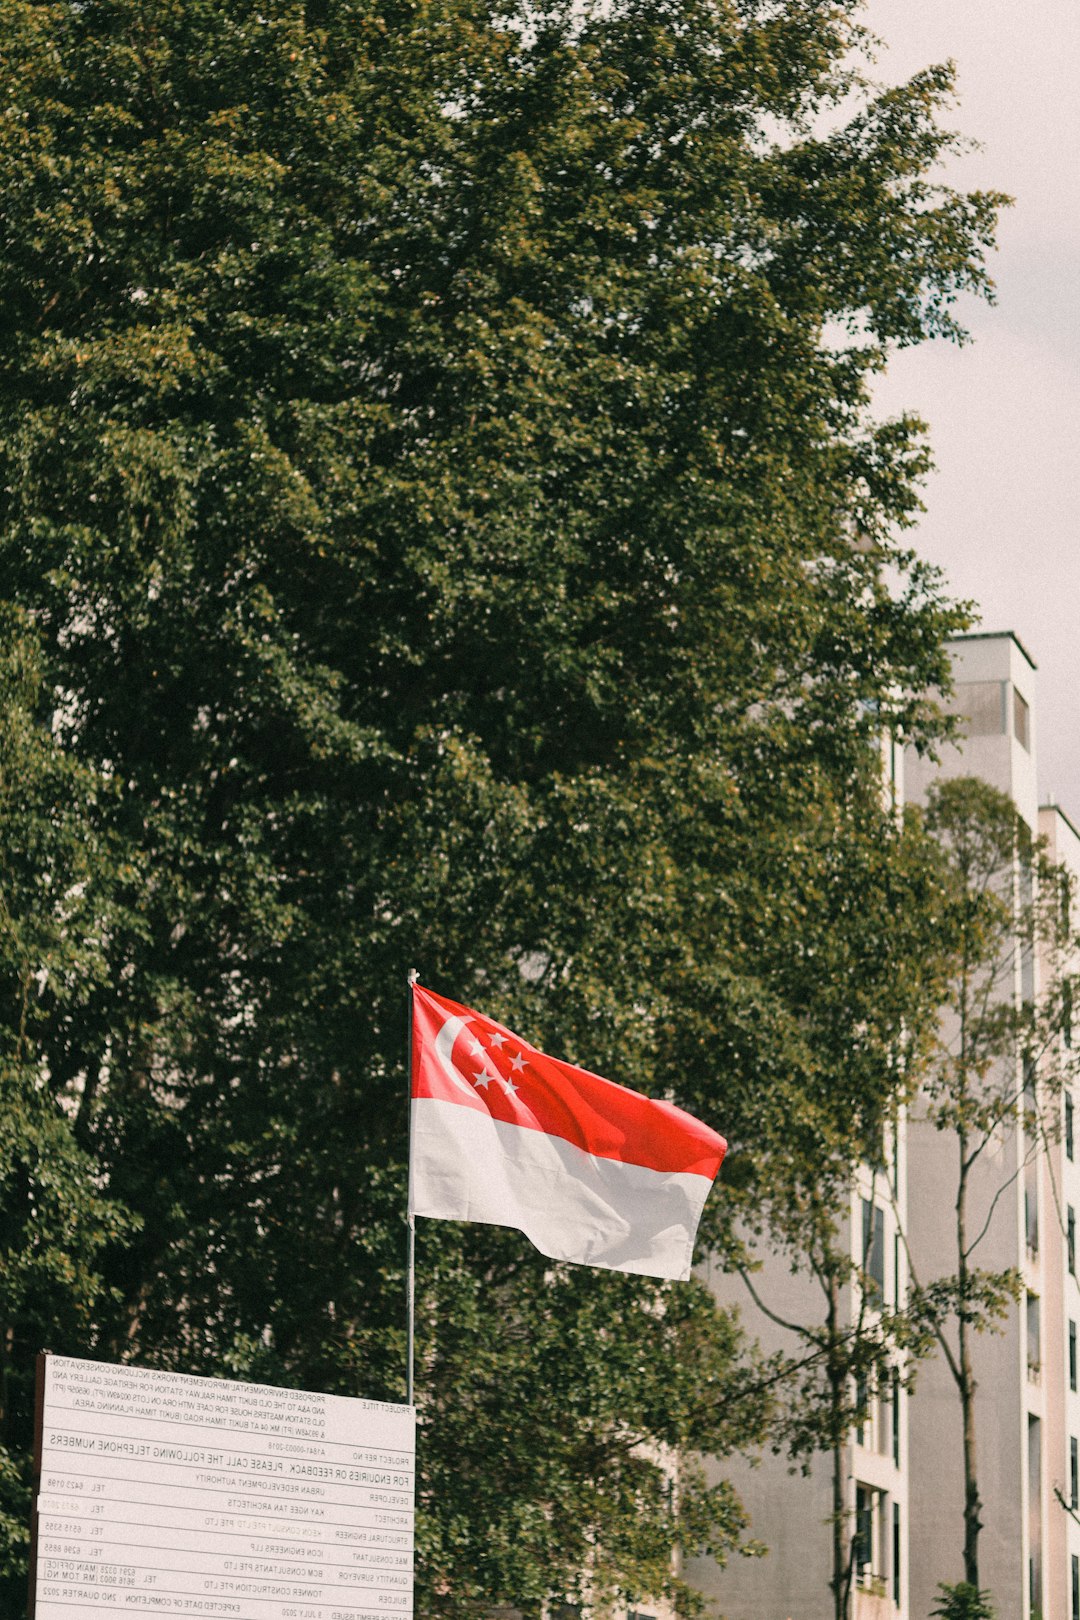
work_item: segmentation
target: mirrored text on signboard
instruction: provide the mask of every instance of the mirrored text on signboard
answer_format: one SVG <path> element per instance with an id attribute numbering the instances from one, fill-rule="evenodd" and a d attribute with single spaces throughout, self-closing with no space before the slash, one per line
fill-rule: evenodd
<path id="1" fill-rule="evenodd" d="M 37 1500 L 35 1620 L 88 1620 L 92 1617 L 185 1615 L 204 1620 L 377 1620 L 412 1614 L 414 1414 L 403 1406 L 51 1356 L 43 1358 L 44 1387 L 40 1410 L 40 1493 Z"/>

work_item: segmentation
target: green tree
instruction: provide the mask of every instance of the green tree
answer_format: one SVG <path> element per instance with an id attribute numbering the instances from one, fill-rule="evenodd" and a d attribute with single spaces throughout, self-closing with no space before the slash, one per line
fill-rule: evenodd
<path id="1" fill-rule="evenodd" d="M 857 77 L 855 7 L 821 0 L 622 0 L 613 6 L 487 7 L 475 0 L 164 0 L 0 0 L 0 561 L 6 596 L 33 619 L 56 748 L 95 788 L 110 908 L 97 966 L 34 1027 L 34 1068 L 110 1196 L 142 1222 L 108 1245 L 87 1344 L 104 1354 L 345 1391 L 402 1394 L 403 986 L 406 968 L 589 1067 L 687 1103 L 743 1142 L 800 1100 L 806 1055 L 779 958 L 805 948 L 804 899 L 788 882 L 808 824 L 865 788 L 880 729 L 926 739 L 936 722 L 919 694 L 946 679 L 942 640 L 963 618 L 894 535 L 913 514 L 927 455 L 917 421 L 873 421 L 867 383 L 893 346 L 957 332 L 952 299 L 985 288 L 996 198 L 957 195 L 927 178 L 952 141 L 936 121 L 952 84 L 944 68 L 882 93 Z M 506 1477 L 527 1499 L 500 1554 L 477 1478 L 504 1435 L 488 1405 L 463 1433 L 430 1345 L 419 1390 L 424 1478 L 421 1577 L 429 1611 L 471 1615 L 481 1568 L 488 1603 L 572 1585 L 547 1533 L 554 1509 L 591 1528 L 596 1594 L 653 1588 L 672 1545 L 731 1547 L 738 1530 L 729 1500 L 691 1487 L 672 1498 L 647 1447 L 686 1433 L 678 1385 L 654 1376 L 689 1305 L 644 1284 L 565 1285 L 501 1234 L 425 1233 L 430 1320 L 445 1321 L 466 1258 L 516 1323 L 521 1428 L 543 1419 L 543 1377 L 602 1308 L 619 1388 L 584 1375 L 550 1470 Z M 735 1333 L 693 1290 L 703 1390 L 729 1388 Z M 705 1452 L 733 1443 L 721 1403 L 702 1398 L 695 1438 Z M 708 1238 L 723 1245 L 727 1218 L 717 1201 Z M 602 1476 L 580 1466 L 588 1430 Z"/>
<path id="2" fill-rule="evenodd" d="M 944 1594 L 956 1609 L 985 1601 L 979 1578 L 979 1537 L 983 1525 L 977 1449 L 978 1381 L 974 1351 L 976 1335 L 999 1328 L 1023 1295 L 1023 1277 L 1014 1267 L 988 1268 L 979 1264 L 979 1250 L 989 1236 L 1001 1198 L 1045 1150 L 1047 1138 L 1057 1132 L 1062 1086 L 1076 1066 L 1064 1039 L 1073 992 L 1068 960 L 1075 947 L 1068 920 L 1071 881 L 1064 867 L 1052 863 L 1009 797 L 976 778 L 956 778 L 933 787 L 925 815 L 927 829 L 940 843 L 950 881 L 951 959 L 936 1036 L 921 1065 L 911 1123 L 927 1123 L 955 1144 L 954 1271 L 930 1276 L 920 1254 L 908 1246 L 912 1285 L 911 1310 L 942 1355 L 954 1384 L 961 1411 L 964 1491 L 963 1583 Z M 1013 1167 L 979 1179 L 992 1151 L 1007 1142 Z M 1028 1240 L 1037 1245 L 1037 1233 L 1029 1227 Z"/>
<path id="3" fill-rule="evenodd" d="M 940 1604 L 931 1612 L 932 1616 L 940 1616 L 944 1620 L 994 1620 L 994 1612 L 987 1599 L 986 1595 L 965 1581 L 952 1586 L 939 1582 Z"/>
<path id="4" fill-rule="evenodd" d="M 758 1309 L 791 1338 L 780 1407 L 771 1424 L 771 1444 L 805 1469 L 820 1451 L 831 1460 L 832 1497 L 827 1526 L 831 1539 L 831 1589 L 836 1620 L 851 1615 L 858 1530 L 848 1506 L 849 1448 L 855 1426 L 865 1420 L 870 1399 L 910 1378 L 913 1354 L 923 1347 L 918 1324 L 872 1274 L 873 1228 L 852 1226 L 853 1188 L 888 1199 L 886 1167 L 907 1093 L 907 1073 L 935 1027 L 950 960 L 946 877 L 938 848 L 913 815 L 884 810 L 872 775 L 863 793 L 809 824 L 800 842 L 773 852 L 771 887 L 799 902 L 799 952 L 784 954 L 792 936 L 776 927 L 763 894 L 757 957 L 776 979 L 776 1000 L 789 1011 L 788 1049 L 799 1077 L 797 1099 L 757 1122 L 754 1136 L 735 1153 L 725 1180 L 723 1206 L 746 1250 L 737 1267 Z M 798 1313 L 790 1286 L 775 1287 L 783 1265 L 813 1281 L 809 1307 Z M 897 1061 L 901 1046 L 910 1054 L 906 1068 Z"/>
<path id="5" fill-rule="evenodd" d="M 532 1620 L 539 1620 L 554 1592 L 603 1615 L 615 1593 L 628 1603 L 666 1599 L 679 1612 L 694 1612 L 701 1602 L 672 1565 L 673 1524 L 685 1546 L 725 1557 L 746 1531 L 745 1513 L 729 1484 L 707 1485 L 696 1455 L 699 1432 L 706 1425 L 719 1452 L 737 1449 L 761 1430 L 774 1387 L 767 1368 L 748 1379 L 738 1331 L 697 1281 L 677 1289 L 643 1286 L 636 1280 L 524 1258 L 516 1234 L 469 1232 L 451 1253 L 424 1222 L 418 1239 L 422 1278 L 418 1368 L 426 1392 L 426 1420 L 441 1437 L 424 1473 L 419 1502 L 428 1522 L 423 1553 L 425 1587 L 453 1593 L 433 1608 L 476 1614 L 497 1590 L 516 1593 L 516 1605 Z M 546 1538 L 546 1557 L 536 1556 L 536 1535 Z M 482 1542 L 475 1533 L 477 1519 L 488 1525 Z"/>
<path id="6" fill-rule="evenodd" d="M 0 1597 L 24 1596 L 30 1501 L 30 1474 L 26 1438 L 33 1411 L 34 1362 L 38 1349 L 74 1352 L 87 1343 L 104 1290 L 102 1269 L 106 1245 L 131 1234 L 132 1222 L 110 1196 L 94 1161 L 75 1142 L 72 1119 L 53 1093 L 42 1057 L 42 1038 L 56 1006 L 78 1007 L 99 979 L 103 966 L 102 941 L 111 914 L 102 874 L 108 870 L 94 813 L 95 799 L 105 792 L 88 771 L 61 753 L 50 734 L 51 694 L 43 699 L 35 637 L 20 614 L 0 614 Z"/>

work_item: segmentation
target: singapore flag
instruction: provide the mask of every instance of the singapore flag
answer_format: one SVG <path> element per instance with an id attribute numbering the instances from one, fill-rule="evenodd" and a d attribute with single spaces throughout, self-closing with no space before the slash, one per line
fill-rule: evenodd
<path id="1" fill-rule="evenodd" d="M 415 985 L 414 989 L 409 1211 L 417 1215 L 519 1228 L 540 1252 L 556 1259 L 663 1278 L 684 1279 L 690 1275 L 694 1241 L 704 1202 L 727 1149 L 723 1137 L 671 1103 L 656 1101 L 542 1053 L 493 1020 Z"/>

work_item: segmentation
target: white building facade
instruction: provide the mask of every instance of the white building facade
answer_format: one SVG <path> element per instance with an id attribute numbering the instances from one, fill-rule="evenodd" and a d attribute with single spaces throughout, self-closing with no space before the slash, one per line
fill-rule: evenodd
<path id="1" fill-rule="evenodd" d="M 1061 1128 L 1039 1166 L 1037 1218 L 1041 1235 L 1042 1262 L 1046 1281 L 1043 1329 L 1047 1436 L 1046 1483 L 1049 1487 L 1045 1616 L 1080 1620 L 1080 1393 L 1078 1389 L 1078 1333 L 1080 1329 L 1080 1285 L 1077 1280 L 1076 1227 L 1080 1206 L 1080 1116 L 1073 1088 L 1063 1094 Z M 1080 893 L 1080 833 L 1061 809 L 1050 804 L 1039 809 L 1039 829 L 1051 858 L 1071 872 Z M 1068 1017 L 1062 1039 L 1071 1046 L 1075 1037 Z M 1074 931 L 1078 921 L 1074 894 L 1072 925 Z"/>
<path id="2" fill-rule="evenodd" d="M 1023 1620 L 1047 1619 L 1050 1429 L 1042 1351 L 1049 1302 L 1039 1194 L 1040 1144 L 1027 1142 L 1019 1124 L 986 1153 L 974 1170 L 969 1193 L 969 1233 L 988 1227 L 970 1262 L 994 1273 L 1012 1268 L 1022 1273 L 1025 1298 L 998 1332 L 973 1336 L 978 1472 L 983 1525 L 979 1540 L 980 1583 L 992 1592 L 1001 1615 Z M 922 803 L 933 780 L 975 775 L 1009 796 L 1034 837 L 1039 829 L 1036 772 L 1036 668 L 1021 644 L 1011 634 L 964 637 L 953 644 L 954 708 L 964 721 L 964 739 L 933 762 L 909 756 L 906 763 L 907 796 Z M 909 1411 L 909 1441 L 912 1464 L 911 1578 L 913 1613 L 921 1617 L 931 1612 L 938 1582 L 963 1579 L 963 1482 L 961 1416 L 957 1389 L 941 1355 L 933 1355 L 921 1366 Z M 956 1196 L 956 1139 L 914 1119 L 910 1126 L 908 1172 L 911 1247 L 922 1282 L 954 1274 L 957 1266 L 951 1208 Z M 1017 955 L 1012 995 L 1016 1002 L 1037 994 L 1037 963 Z"/>
<path id="3" fill-rule="evenodd" d="M 980 1582 L 993 1593 L 1000 1620 L 1080 1620 L 1080 1289 L 1076 1274 L 1076 1224 L 1080 1214 L 1080 1115 L 1068 1091 L 1062 1099 L 1061 1133 L 1027 1141 L 1018 1108 L 1015 1125 L 999 1133 L 972 1176 L 970 1232 L 986 1227 L 971 1262 L 989 1272 L 1013 1268 L 1021 1275 L 1023 1299 L 998 1333 L 977 1334 L 974 1343 L 978 1472 L 983 1524 L 979 1542 Z M 913 1392 L 882 1390 L 871 1404 L 871 1417 L 846 1449 L 843 1468 L 850 1529 L 856 1533 L 852 1620 L 925 1620 L 938 1600 L 937 1583 L 963 1579 L 963 1479 L 960 1405 L 956 1386 L 940 1354 L 921 1363 Z M 976 775 L 1009 796 L 1034 837 L 1044 836 L 1050 856 L 1080 876 L 1080 837 L 1062 810 L 1038 805 L 1036 774 L 1036 666 L 1013 634 L 965 636 L 953 643 L 956 712 L 963 717 L 964 738 L 933 762 L 890 750 L 887 773 L 898 796 L 922 803 L 934 780 Z M 769 1458 L 735 1476 L 758 1536 L 771 1550 L 761 1560 L 738 1560 L 721 1572 L 704 1559 L 686 1570 L 728 1620 L 833 1620 L 830 1568 L 831 1459 L 820 1458 L 808 1477 L 789 1473 L 784 1459 Z M 895 1209 L 886 1177 L 863 1172 L 852 1192 L 850 1225 L 853 1259 L 865 1264 L 887 1300 L 903 1301 L 908 1283 L 903 1227 L 919 1282 L 955 1275 L 956 1139 L 919 1119 L 917 1107 L 895 1146 Z M 774 1258 L 755 1282 L 761 1301 L 777 1314 L 804 1320 L 815 1304 L 811 1284 Z M 747 1326 L 768 1349 L 794 1350 L 793 1340 L 727 1277 L 709 1278 L 725 1302 L 738 1297 Z M 1018 950 L 1011 993 L 1018 1003 L 1038 995 L 1040 961 Z"/>

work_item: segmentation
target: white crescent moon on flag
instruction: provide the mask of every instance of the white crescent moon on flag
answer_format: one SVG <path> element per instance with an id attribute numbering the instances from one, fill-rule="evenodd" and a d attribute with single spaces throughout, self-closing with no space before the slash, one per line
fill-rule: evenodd
<path id="1" fill-rule="evenodd" d="M 455 1066 L 452 1060 L 452 1050 L 458 1036 L 466 1025 L 466 1019 L 455 1015 L 446 1020 L 435 1039 L 434 1050 L 441 1066 L 448 1079 L 463 1089 L 471 1097 L 475 1096 L 475 1090 Z"/>

